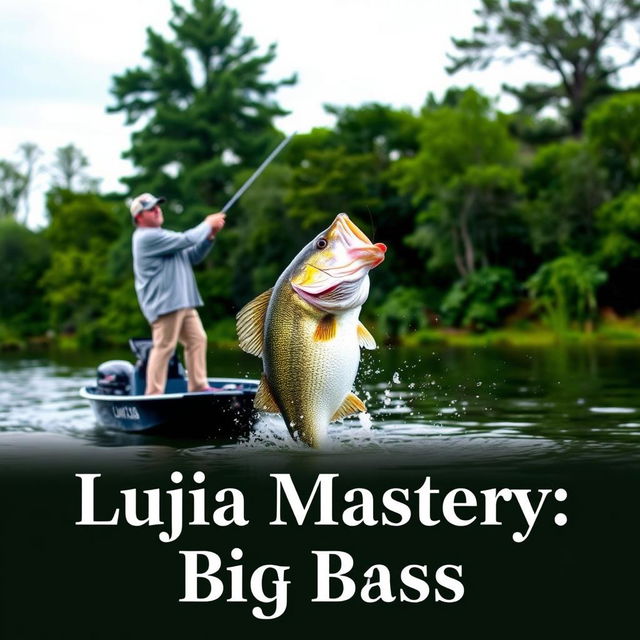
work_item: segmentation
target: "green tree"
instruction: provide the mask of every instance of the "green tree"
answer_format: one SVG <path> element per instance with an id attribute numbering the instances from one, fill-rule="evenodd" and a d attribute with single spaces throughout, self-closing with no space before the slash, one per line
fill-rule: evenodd
<path id="1" fill-rule="evenodd" d="M 30 209 L 30 196 L 34 178 L 38 168 L 38 164 L 39 160 L 43 154 L 42 150 L 35 143 L 29 142 L 25 142 L 20 145 L 18 150 L 21 158 L 22 171 L 25 180 L 25 184 L 22 196 L 22 200 L 24 208 L 24 224 L 28 221 Z"/>
<path id="2" fill-rule="evenodd" d="M 604 264 L 615 267 L 619 266 L 626 261 L 640 261 L 640 189 L 632 192 L 626 192 L 602 206 L 597 214 L 597 222 L 600 233 L 600 240 L 599 257 Z"/>
<path id="3" fill-rule="evenodd" d="M 607 184 L 614 195 L 618 194 L 626 189 L 635 189 L 640 181 L 640 93 L 629 93 L 612 97 L 595 107 L 589 115 L 585 124 L 585 133 L 591 147 L 606 172 Z"/>
<path id="4" fill-rule="evenodd" d="M 564 142 L 551 144 L 540 148 L 525 172 L 524 180 L 527 190 L 526 212 L 534 251 L 546 261 L 558 255 L 572 251 L 588 254 L 596 250 L 597 232 L 595 221 L 596 212 L 607 197 L 604 172 L 598 165 L 598 158 L 589 144 L 569 139 Z"/>
<path id="5" fill-rule="evenodd" d="M 425 255 L 428 269 L 443 269 L 452 275 L 456 273 L 464 278 L 480 267 L 521 261 L 527 254 L 524 250 L 525 230 L 518 209 L 521 190 L 521 172 L 517 165 L 517 146 L 510 137 L 504 118 L 493 111 L 490 101 L 471 88 L 462 93 L 455 106 L 443 105 L 423 110 L 418 140 L 420 147 L 415 157 L 400 160 L 395 167 L 396 183 L 402 193 L 412 196 L 414 205 L 419 209 L 415 231 L 408 241 Z"/>
<path id="6" fill-rule="evenodd" d="M 88 159 L 82 151 L 71 143 L 67 145 L 56 149 L 54 162 L 51 167 L 51 173 L 54 187 L 58 187 L 69 191 L 92 190 L 97 190 L 97 182 L 93 180 L 86 174 L 85 170 L 89 165 Z"/>
<path id="7" fill-rule="evenodd" d="M 381 203 L 374 192 L 375 179 L 379 174 L 378 159 L 367 153 L 351 153 L 337 132 L 329 129 L 315 129 L 308 134 L 300 135 L 293 141 L 290 156 L 293 166 L 292 184 L 287 198 L 288 216 L 298 220 L 302 228 L 310 230 L 319 229 L 338 213 L 344 211 L 352 216 L 365 215 L 373 208 L 377 209 Z"/>
<path id="8" fill-rule="evenodd" d="M 230 193 L 233 177 L 240 167 L 257 166 L 282 136 L 273 128 L 273 119 L 286 113 L 271 97 L 281 85 L 295 83 L 295 76 L 281 81 L 266 80 L 263 75 L 275 56 L 275 45 L 271 45 L 265 54 L 258 55 L 255 39 L 240 36 L 241 27 L 237 13 L 215 0 L 193 0 L 191 10 L 172 2 L 173 19 L 169 22 L 175 38 L 169 40 L 147 28 L 146 68 L 136 67 L 114 77 L 111 91 L 116 101 L 108 112 L 123 112 L 129 125 L 144 123 L 132 136 L 132 147 L 123 155 L 132 161 L 139 173 L 123 179 L 131 191 L 151 191 L 179 201 L 187 210 L 185 224 L 192 222 L 196 213 L 189 215 L 189 206 L 205 202 L 207 207 L 219 206 Z"/>
<path id="9" fill-rule="evenodd" d="M 514 274 L 510 269 L 502 267 L 485 267 L 456 282 L 444 299 L 441 306 L 444 322 L 449 325 L 458 326 L 481 331 L 500 325 L 508 312 L 514 308 L 520 297 L 521 291 L 521 286 L 517 281 Z"/>
<path id="10" fill-rule="evenodd" d="M 613 308 L 619 313 L 630 313 L 640 308 L 640 293 L 637 284 L 640 267 L 640 199 L 638 195 L 638 185 L 640 178 L 640 93 L 626 93 L 609 98 L 592 109 L 585 123 L 585 135 L 587 143 L 603 174 L 609 198 L 597 210 L 595 218 L 598 232 L 596 254 L 601 264 L 610 273 L 609 281 L 603 286 L 599 296 L 602 304 Z"/>
<path id="11" fill-rule="evenodd" d="M 537 271 L 526 283 L 536 309 L 540 310 L 544 319 L 551 328 L 560 333 L 567 331 L 574 322 L 584 329 L 589 329 L 595 319 L 597 311 L 597 290 L 607 279 L 607 273 L 603 271 L 590 259 L 580 254 L 574 253 L 562 256 L 544 264 Z"/>
<path id="12" fill-rule="evenodd" d="M 404 237 L 413 230 L 415 213 L 410 195 L 400 193 L 394 181 L 393 166 L 402 159 L 414 155 L 418 147 L 417 138 L 420 125 L 420 119 L 408 110 L 396 110 L 387 105 L 370 103 L 355 107 L 327 107 L 328 111 L 337 117 L 334 129 L 314 129 L 310 134 L 298 136 L 292 141 L 286 157 L 292 169 L 291 186 L 285 199 L 287 212 L 303 229 L 320 230 L 330 222 L 337 213 L 345 211 L 370 237 L 384 241 L 391 248 L 386 256 L 385 269 L 376 274 L 376 286 L 371 293 L 373 304 L 380 303 L 389 292 L 398 285 L 411 286 L 421 265 L 416 252 L 404 244 Z"/>
<path id="13" fill-rule="evenodd" d="M 303 226 L 313 228 L 324 223 L 328 215 L 344 211 L 361 219 L 373 218 L 374 224 L 383 223 L 391 204 L 396 215 L 402 199 L 390 181 L 389 168 L 398 159 L 416 152 L 419 120 L 410 112 L 371 102 L 356 108 L 325 107 L 338 118 L 333 129 L 315 129 L 309 134 L 297 136 L 293 141 L 288 156 L 293 169 L 292 186 L 288 200 L 290 216 L 299 218 Z"/>
<path id="14" fill-rule="evenodd" d="M 640 48 L 627 34 L 640 25 L 640 2 L 636 0 L 554 0 L 548 4 L 531 0 L 481 0 L 481 7 L 475 12 L 481 22 L 473 30 L 473 35 L 467 39 L 452 39 L 458 53 L 450 56 L 451 64 L 447 71 L 454 73 L 463 68 L 484 69 L 494 61 L 530 57 L 556 77 L 555 84 L 527 84 L 523 88 L 503 87 L 519 99 L 524 110 L 536 113 L 548 105 L 556 105 L 568 122 L 570 132 L 575 135 L 580 133 L 589 106 L 602 96 L 614 92 L 618 81 L 617 75 L 620 70 L 635 65 L 640 58 Z"/>
<path id="15" fill-rule="evenodd" d="M 63 251 L 67 249 L 74 248 L 85 251 L 88 241 L 92 238 L 99 238 L 103 244 L 110 246 L 119 235 L 122 225 L 121 216 L 117 213 L 115 205 L 95 193 L 77 193 L 61 188 L 54 188 L 47 195 L 46 205 L 49 219 L 47 234 L 54 251 Z"/>
<path id="16" fill-rule="evenodd" d="M 398 286 L 387 295 L 381 305 L 376 308 L 376 316 L 378 328 L 387 341 L 394 341 L 410 332 L 425 328 L 428 324 L 426 295 L 424 289 L 413 287 Z"/>
<path id="17" fill-rule="evenodd" d="M 238 217 L 238 224 L 230 230 L 230 242 L 234 248 L 231 257 L 233 303 L 236 310 L 246 302 L 274 285 L 281 272 L 303 245 L 310 240 L 309 233 L 302 232 L 299 221 L 283 213 L 287 211 L 285 199 L 291 184 L 291 168 L 284 163 L 273 163 L 263 175 L 243 197 L 234 215 Z M 238 174 L 241 180 L 249 176 L 250 170 L 243 174 Z"/>
<path id="18" fill-rule="evenodd" d="M 596 221 L 599 233 L 599 244 L 596 255 L 601 266 L 607 270 L 610 276 L 609 281 L 603 286 L 599 297 L 603 305 L 614 308 L 618 313 L 626 313 L 635 312 L 640 306 L 640 291 L 638 287 L 638 274 L 640 270 L 640 189 L 633 191 L 626 191 L 602 206 L 596 214 Z"/>
<path id="19" fill-rule="evenodd" d="M 42 302 L 44 292 L 40 282 L 42 274 L 48 266 L 50 258 L 49 244 L 44 234 L 34 232 L 12 219 L 1 219 L 0 224 L 0 288 L 0 325 L 12 328 L 15 333 L 24 336 L 45 333 L 48 319 L 45 306 Z"/>
<path id="20" fill-rule="evenodd" d="M 0 160 L 0 218 L 16 218 L 20 201 L 23 196 L 27 183 L 27 178 L 12 161 L 5 160 Z"/>
<path id="21" fill-rule="evenodd" d="M 11 217 L 26 223 L 29 215 L 29 199 L 37 164 L 42 152 L 36 144 L 29 142 L 25 142 L 18 147 L 18 157 L 16 161 L 6 160 L 0 160 L 0 217 Z M 24 215 L 20 216 L 21 203 Z"/>
<path id="22" fill-rule="evenodd" d="M 121 231 L 121 216 L 114 205 L 92 193 L 76 193 L 63 189 L 54 189 L 47 196 L 47 208 L 51 221 L 46 235 L 51 245 L 51 264 L 42 277 L 41 284 L 45 291 L 44 300 L 49 305 L 51 327 L 58 332 L 76 333 L 84 343 L 93 343 L 101 338 L 96 331 L 96 325 L 109 304 L 112 289 L 108 270 L 109 250 Z"/>

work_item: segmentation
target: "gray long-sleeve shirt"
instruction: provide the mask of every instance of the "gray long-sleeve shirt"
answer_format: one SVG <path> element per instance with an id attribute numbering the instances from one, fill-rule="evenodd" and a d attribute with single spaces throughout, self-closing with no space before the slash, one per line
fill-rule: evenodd
<path id="1" fill-rule="evenodd" d="M 208 239 L 212 229 L 205 220 L 197 226 L 182 233 L 167 230 L 160 228 L 140 227 L 135 230 L 132 237 L 133 262 L 136 292 L 141 309 L 147 320 L 152 323 L 161 315 L 180 309 L 202 306 L 203 302 L 198 290 L 192 266 L 203 260 L 212 247 L 213 242 Z"/>

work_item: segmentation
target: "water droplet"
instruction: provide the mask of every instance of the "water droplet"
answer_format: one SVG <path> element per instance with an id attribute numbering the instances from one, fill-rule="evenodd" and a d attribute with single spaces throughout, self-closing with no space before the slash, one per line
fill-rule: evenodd
<path id="1" fill-rule="evenodd" d="M 371 429 L 373 423 L 370 414 L 366 413 L 360 413 L 359 412 L 358 417 L 361 427 L 367 429 Z"/>

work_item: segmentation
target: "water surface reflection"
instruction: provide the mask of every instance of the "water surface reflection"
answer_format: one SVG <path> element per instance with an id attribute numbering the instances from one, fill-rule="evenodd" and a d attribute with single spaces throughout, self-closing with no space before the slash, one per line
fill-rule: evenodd
<path id="1" fill-rule="evenodd" d="M 284 455 L 297 457 L 350 455 L 385 457 L 392 453 L 433 457 L 434 463 L 456 461 L 488 463 L 507 458 L 529 461 L 579 451 L 581 457 L 603 456 L 622 461 L 637 460 L 640 441 L 639 348 L 593 347 L 543 349 L 469 348 L 383 349 L 365 354 L 356 385 L 358 394 L 364 399 L 371 413 L 331 426 L 332 445 L 323 453 L 313 452 L 290 440 L 281 418 L 269 416 L 260 421 L 250 439 L 234 442 L 158 437 L 109 432 L 96 426 L 89 406 L 78 396 L 78 388 L 93 381 L 96 364 L 106 359 L 129 357 L 124 353 L 29 356 L 5 355 L 0 358 L 0 459 L 15 457 L 21 449 L 39 442 L 45 449 L 54 443 L 69 450 L 81 446 L 80 456 L 97 449 L 127 447 L 138 460 L 156 456 L 198 461 L 251 456 L 255 460 L 258 451 L 265 460 Z M 210 350 L 210 375 L 259 376 L 257 361 L 236 350 Z"/>

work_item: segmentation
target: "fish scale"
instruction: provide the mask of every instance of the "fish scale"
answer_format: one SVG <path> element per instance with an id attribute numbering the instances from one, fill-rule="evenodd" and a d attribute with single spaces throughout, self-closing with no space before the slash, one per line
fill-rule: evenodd
<path id="1" fill-rule="evenodd" d="M 313 337 L 317 324 L 323 316 L 305 302 L 290 296 L 283 295 L 273 299 L 267 314 L 264 355 L 265 359 L 265 370 L 285 420 L 306 441 L 313 441 L 314 446 L 320 445 L 326 438 L 326 427 L 348 393 L 352 388 L 357 372 L 360 354 L 356 335 L 359 309 L 351 310 L 337 318 L 337 330 L 335 339 L 319 344 L 313 342 Z M 304 348 L 311 344 L 315 348 Z"/>
<path id="2" fill-rule="evenodd" d="M 247 304 L 237 315 L 237 327 L 240 346 L 246 351 L 263 359 L 264 372 L 256 397 L 256 409 L 281 413 L 292 436 L 300 439 L 311 446 L 321 446 L 327 439 L 328 424 L 332 421 L 366 409 L 363 403 L 351 392 L 357 372 L 360 358 L 360 347 L 375 348 L 375 340 L 358 320 L 360 310 L 369 293 L 368 271 L 383 261 L 386 248 L 381 242 L 375 245 L 351 222 L 346 214 L 339 214 L 329 228 L 320 234 L 300 252 L 278 279 L 274 287 Z"/>

